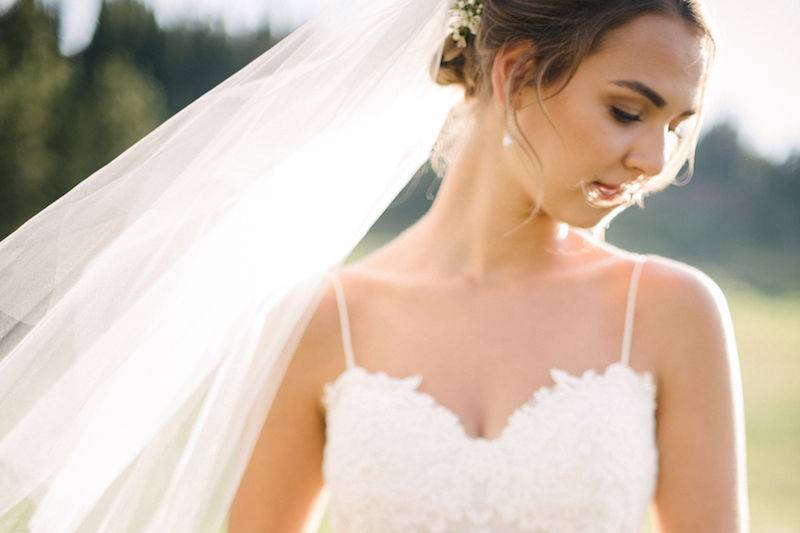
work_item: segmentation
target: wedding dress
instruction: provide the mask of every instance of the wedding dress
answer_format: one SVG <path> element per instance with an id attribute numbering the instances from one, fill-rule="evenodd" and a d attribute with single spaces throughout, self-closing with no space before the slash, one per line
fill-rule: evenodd
<path id="1" fill-rule="evenodd" d="M 657 478 L 658 458 L 655 435 L 656 388 L 651 373 L 634 370 L 629 364 L 635 298 L 639 276 L 646 257 L 641 255 L 634 265 L 629 286 L 620 359 L 599 373 L 590 368 L 578 377 L 558 368 L 549 369 L 554 384 L 539 389 L 509 417 L 501 436 L 491 439 L 468 436 L 459 418 L 430 395 L 418 390 L 423 378 L 418 374 L 399 378 L 358 366 L 352 347 L 344 291 L 336 271 L 330 274 L 337 297 L 347 370 L 325 386 L 322 401 L 326 408 L 327 434 L 323 464 L 333 531 L 344 533 L 635 533 L 641 531 Z"/>

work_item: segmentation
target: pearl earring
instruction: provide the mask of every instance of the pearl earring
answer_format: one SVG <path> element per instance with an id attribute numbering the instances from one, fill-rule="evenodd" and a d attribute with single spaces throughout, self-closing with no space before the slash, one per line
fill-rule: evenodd
<path id="1" fill-rule="evenodd" d="M 502 139 L 502 146 L 507 147 L 513 144 L 513 140 L 510 135 L 507 129 L 506 128 L 504 135 Z"/>

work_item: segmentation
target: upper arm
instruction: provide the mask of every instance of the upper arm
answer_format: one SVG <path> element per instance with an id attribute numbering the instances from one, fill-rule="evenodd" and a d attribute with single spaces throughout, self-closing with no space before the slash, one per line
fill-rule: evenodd
<path id="1" fill-rule="evenodd" d="M 279 533 L 300 532 L 312 526 L 320 510 L 323 482 L 321 466 L 325 439 L 324 416 L 319 402 L 322 378 L 326 363 L 331 359 L 331 335 L 335 333 L 335 306 L 329 286 L 301 338 L 284 375 L 263 426 L 230 509 L 228 533 Z"/>
<path id="2" fill-rule="evenodd" d="M 730 313 L 723 293 L 714 281 L 699 270 L 676 262 L 657 260 L 644 269 L 648 274 L 657 320 L 653 327 L 659 337 L 657 358 L 661 385 L 657 413 L 657 439 L 659 451 L 659 473 L 654 502 L 655 531 L 665 533 L 746 533 L 749 527 L 745 458 L 744 417 L 740 368 Z"/>

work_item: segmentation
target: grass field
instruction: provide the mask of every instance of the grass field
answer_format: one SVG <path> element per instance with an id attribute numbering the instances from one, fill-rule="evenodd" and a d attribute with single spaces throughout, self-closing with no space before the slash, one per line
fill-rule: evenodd
<path id="1" fill-rule="evenodd" d="M 748 470 L 752 525 L 754 533 L 800 533 L 800 298 L 768 297 L 734 283 L 717 280 L 727 295 L 735 328 L 740 357 L 745 405 Z"/>

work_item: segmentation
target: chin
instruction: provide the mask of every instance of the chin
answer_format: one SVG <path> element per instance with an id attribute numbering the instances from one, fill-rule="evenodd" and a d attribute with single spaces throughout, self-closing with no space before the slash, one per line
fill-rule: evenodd
<path id="1" fill-rule="evenodd" d="M 571 227 L 583 229 L 592 229 L 600 225 L 608 225 L 612 219 L 627 208 L 629 204 L 625 203 L 605 206 L 596 206 L 589 203 L 587 199 L 580 195 L 575 202 L 574 198 L 566 201 L 556 202 L 549 206 L 542 205 L 541 211 L 553 220 L 567 224 Z"/>
<path id="2" fill-rule="evenodd" d="M 565 210 L 559 213 L 548 214 L 553 219 L 567 224 L 571 227 L 585 229 L 592 229 L 609 217 L 609 210 L 605 208 L 601 209 L 584 204 L 580 208 L 569 210 Z"/>
<path id="3" fill-rule="evenodd" d="M 595 217 L 591 218 L 585 218 L 570 220 L 569 221 L 563 220 L 572 227 L 583 229 L 592 229 L 602 222 L 603 218 L 599 217 Z"/>

